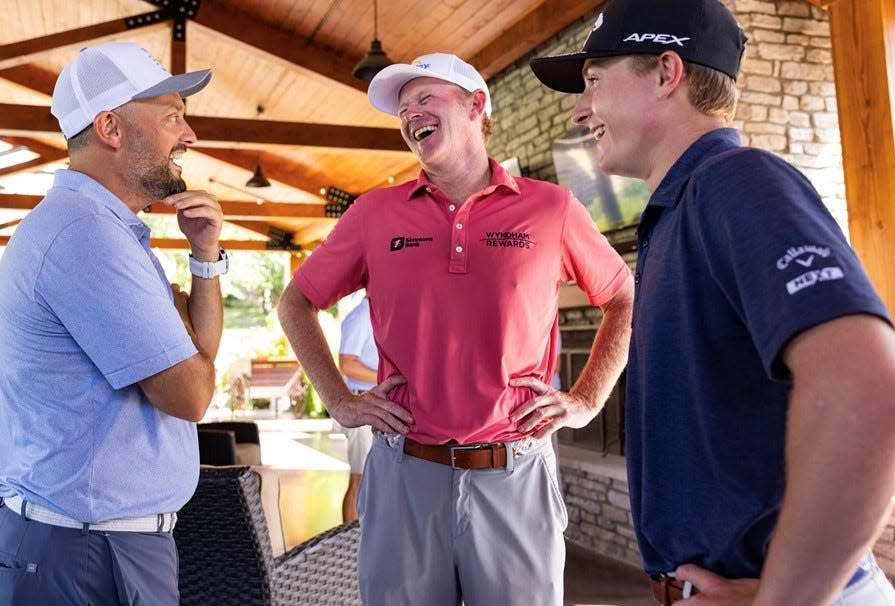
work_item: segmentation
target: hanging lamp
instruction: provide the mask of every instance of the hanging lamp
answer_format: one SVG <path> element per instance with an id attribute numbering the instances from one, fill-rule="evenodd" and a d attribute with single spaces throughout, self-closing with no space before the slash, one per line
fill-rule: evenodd
<path id="1" fill-rule="evenodd" d="M 269 187 L 272 185 L 264 175 L 260 165 L 260 158 L 252 176 L 246 183 L 246 186 L 256 188 Z"/>
<path id="2" fill-rule="evenodd" d="M 353 76 L 358 79 L 366 81 L 370 81 L 380 71 L 393 63 L 382 49 L 382 45 L 378 37 L 378 25 L 377 4 L 376 0 L 373 0 L 374 16 L 374 35 L 370 49 L 367 53 L 355 67 L 353 71 Z"/>
<path id="3" fill-rule="evenodd" d="M 257 188 L 270 187 L 271 184 L 264 174 L 260 165 L 260 153 L 259 155 L 254 173 L 246 183 L 247 187 Z M 264 110 L 263 106 L 259 104 L 256 108 L 256 118 L 260 117 Z"/>

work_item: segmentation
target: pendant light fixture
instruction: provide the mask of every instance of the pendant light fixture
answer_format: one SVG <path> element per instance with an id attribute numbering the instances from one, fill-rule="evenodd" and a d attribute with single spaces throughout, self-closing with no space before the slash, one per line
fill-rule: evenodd
<path id="1" fill-rule="evenodd" d="M 370 81 L 380 71 L 393 63 L 386 55 L 378 38 L 378 25 L 377 2 L 373 0 L 374 16 L 374 35 L 370 49 L 367 53 L 355 67 L 353 71 L 353 76 L 358 79 L 366 81 Z"/>
<path id="2" fill-rule="evenodd" d="M 250 179 L 246 182 L 246 186 L 256 188 L 269 187 L 272 185 L 264 175 L 260 165 L 260 158 L 258 159 L 254 173 Z"/>
<path id="3" fill-rule="evenodd" d="M 271 184 L 262 171 L 260 164 L 260 153 L 259 155 L 254 173 L 250 179 L 244 184 L 248 187 L 257 188 L 270 187 Z M 256 118 L 260 117 L 264 110 L 263 105 L 258 105 L 256 109 Z"/>

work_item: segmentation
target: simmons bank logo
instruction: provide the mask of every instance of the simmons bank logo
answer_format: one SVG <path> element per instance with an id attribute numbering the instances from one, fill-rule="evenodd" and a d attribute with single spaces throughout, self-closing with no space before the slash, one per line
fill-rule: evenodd
<path id="1" fill-rule="evenodd" d="M 432 236 L 426 237 L 415 237 L 399 236 L 397 237 L 393 237 L 390 241 L 389 248 L 390 252 L 395 252 L 403 250 L 406 248 L 418 248 L 424 243 L 432 242 L 433 240 Z"/>

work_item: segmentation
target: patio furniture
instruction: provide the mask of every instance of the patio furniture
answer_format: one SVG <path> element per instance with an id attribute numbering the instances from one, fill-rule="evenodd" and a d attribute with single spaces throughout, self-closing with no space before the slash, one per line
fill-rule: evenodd
<path id="1" fill-rule="evenodd" d="M 250 362 L 249 373 L 237 378 L 245 384 L 245 397 L 247 404 L 256 399 L 267 398 L 270 402 L 270 410 L 278 417 L 280 400 L 303 395 L 304 388 L 301 379 L 303 370 L 297 360 L 288 358 L 252 358 Z"/>
<path id="2" fill-rule="evenodd" d="M 249 467 L 202 467 L 196 493 L 180 512 L 174 534 L 179 554 L 181 605 L 236 604 L 326 606 L 360 606 L 356 564 L 359 526 L 353 522 L 334 527 L 275 557 L 271 549 L 271 541 L 261 497 L 261 474 Z"/>
<path id="3" fill-rule="evenodd" d="M 236 442 L 234 432 L 225 430 L 208 429 L 197 431 L 200 464 L 205 465 L 215 465 L 220 466 L 236 464 Z"/>
<path id="4" fill-rule="evenodd" d="M 197 425 L 200 448 L 200 463 L 214 465 L 261 465 L 260 433 L 258 425 L 251 421 L 215 421 L 201 423 Z M 208 438 L 203 432 L 221 432 L 232 432 L 232 454 L 230 450 L 230 440 L 219 436 Z"/>

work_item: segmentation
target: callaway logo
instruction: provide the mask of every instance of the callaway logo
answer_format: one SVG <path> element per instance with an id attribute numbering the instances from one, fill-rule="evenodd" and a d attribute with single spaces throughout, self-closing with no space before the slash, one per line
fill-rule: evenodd
<path id="1" fill-rule="evenodd" d="M 429 68 L 430 70 L 430 64 L 428 63 L 423 63 L 417 60 L 415 61 L 414 61 L 412 65 L 419 68 L 428 70 Z"/>
<path id="2" fill-rule="evenodd" d="M 421 243 L 434 241 L 432 237 L 409 237 L 402 236 L 398 237 L 395 237 L 390 240 L 389 248 L 390 252 L 396 252 L 408 248 L 420 247 Z"/>
<path id="3" fill-rule="evenodd" d="M 688 37 L 679 37 L 669 34 L 665 34 L 645 33 L 641 34 L 633 33 L 623 40 L 626 42 L 636 42 L 640 43 L 647 42 L 653 42 L 661 44 L 676 44 L 682 47 L 684 46 L 684 42 L 691 39 Z"/>
<path id="4" fill-rule="evenodd" d="M 780 270 L 785 270 L 794 262 L 806 268 L 811 267 L 814 262 L 816 256 L 823 258 L 829 257 L 831 253 L 830 248 L 816 245 L 804 245 L 796 247 L 791 247 L 787 249 L 785 254 L 776 262 L 776 267 Z"/>

